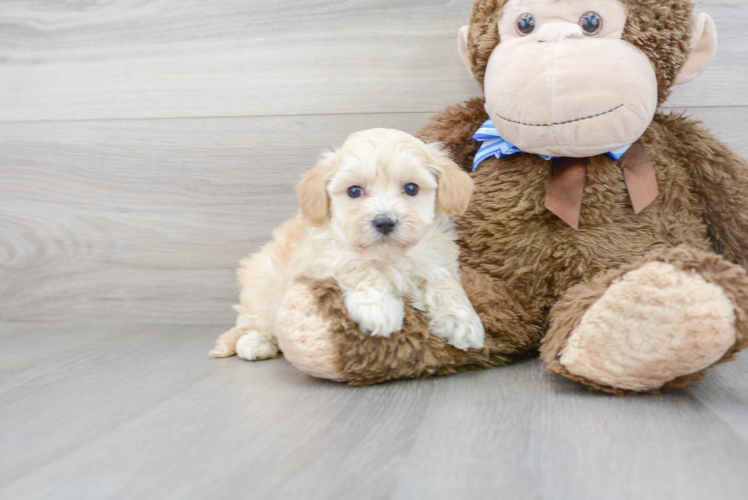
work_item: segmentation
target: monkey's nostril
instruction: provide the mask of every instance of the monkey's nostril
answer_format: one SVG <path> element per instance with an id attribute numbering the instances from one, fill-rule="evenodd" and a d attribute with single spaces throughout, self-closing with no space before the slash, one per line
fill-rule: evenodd
<path id="1" fill-rule="evenodd" d="M 397 224 L 398 223 L 388 216 L 379 216 L 373 221 L 373 225 L 374 225 L 377 231 L 384 235 L 387 235 L 393 232 Z"/>

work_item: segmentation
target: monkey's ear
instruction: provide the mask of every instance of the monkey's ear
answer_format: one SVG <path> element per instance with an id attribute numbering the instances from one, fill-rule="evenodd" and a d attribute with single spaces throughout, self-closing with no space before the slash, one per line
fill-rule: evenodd
<path id="1" fill-rule="evenodd" d="M 467 70 L 471 77 L 473 76 L 471 59 L 468 45 L 468 41 L 470 26 L 463 26 L 460 30 L 458 34 L 458 49 L 460 57 Z"/>
<path id="2" fill-rule="evenodd" d="M 448 215 L 463 215 L 467 209 L 472 196 L 474 185 L 470 176 L 464 171 L 449 157 L 442 144 L 437 142 L 428 144 L 432 154 L 432 167 L 438 178 L 437 199 L 437 205 L 440 211 Z"/>
<path id="3" fill-rule="evenodd" d="M 327 155 L 321 159 L 317 165 L 312 169 L 305 173 L 296 189 L 303 218 L 313 225 L 318 226 L 322 225 L 327 219 L 330 212 L 329 201 L 327 190 L 328 174 L 331 169 L 331 163 L 332 155 Z"/>
<path id="4" fill-rule="evenodd" d="M 675 85 L 680 85 L 690 82 L 701 74 L 711 62 L 716 52 L 718 39 L 716 26 L 710 16 L 703 12 L 694 18 L 691 47 L 691 51 L 688 60 L 682 69 L 675 81 Z"/>

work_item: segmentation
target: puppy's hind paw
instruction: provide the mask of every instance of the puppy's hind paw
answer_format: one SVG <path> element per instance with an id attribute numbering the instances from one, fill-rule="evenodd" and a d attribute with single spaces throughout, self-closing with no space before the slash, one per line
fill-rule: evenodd
<path id="1" fill-rule="evenodd" d="M 389 337 L 393 333 L 402 330 L 404 318 L 404 304 L 402 300 L 389 293 L 374 293 L 352 292 L 345 297 L 345 305 L 352 319 L 358 326 L 361 332 L 375 336 Z"/>
<path id="2" fill-rule="evenodd" d="M 237 340 L 236 349 L 237 356 L 248 361 L 254 361 L 274 358 L 278 356 L 279 350 L 277 343 L 273 336 L 267 332 L 251 331 Z"/>
<path id="3" fill-rule="evenodd" d="M 462 350 L 475 349 L 483 349 L 485 342 L 485 333 L 483 325 L 477 314 L 472 311 L 454 311 L 434 316 L 430 322 L 429 326 L 431 331 L 436 335 L 446 339 L 452 345 L 457 348 Z"/>
<path id="4" fill-rule="evenodd" d="M 218 337 L 214 349 L 208 354 L 215 358 L 227 358 L 236 354 L 236 344 L 238 339 L 242 336 L 247 333 L 248 329 L 240 327 L 235 327 Z"/>

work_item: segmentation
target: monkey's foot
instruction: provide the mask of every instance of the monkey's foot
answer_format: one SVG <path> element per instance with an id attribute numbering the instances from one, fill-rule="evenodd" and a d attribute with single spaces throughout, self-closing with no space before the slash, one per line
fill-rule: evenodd
<path id="1" fill-rule="evenodd" d="M 597 279 L 570 290 L 552 313 L 551 326 L 541 352 L 550 370 L 592 387 L 619 394 L 639 392 L 656 392 L 666 388 L 682 387 L 702 378 L 710 367 L 719 362 L 729 359 L 746 344 L 746 327 L 743 323 L 747 281 L 744 270 L 712 254 L 681 248 L 669 250 L 666 254 Z"/>

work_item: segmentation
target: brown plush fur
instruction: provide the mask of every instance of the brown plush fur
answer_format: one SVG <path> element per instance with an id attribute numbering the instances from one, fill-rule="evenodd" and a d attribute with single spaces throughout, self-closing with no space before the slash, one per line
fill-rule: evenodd
<path id="1" fill-rule="evenodd" d="M 487 348 L 479 352 L 461 352 L 427 332 L 425 318 L 408 308 L 403 331 L 388 338 L 373 338 L 360 334 L 348 317 L 338 289 L 329 282 L 315 283 L 323 317 L 338 324 L 331 334 L 340 351 L 340 365 L 353 384 L 367 384 L 402 378 L 416 378 L 499 365 L 535 351 L 549 323 L 549 312 L 561 299 L 552 316 L 553 326 L 545 343 L 544 356 L 551 370 L 594 388 L 622 395 L 628 392 L 600 386 L 565 372 L 554 360 L 579 317 L 600 296 L 611 279 L 652 259 L 660 259 L 700 273 L 706 280 L 721 285 L 736 307 L 738 340 L 722 361 L 730 359 L 747 344 L 748 283 L 743 269 L 748 262 L 748 166 L 698 124 L 676 114 L 657 114 L 642 139 L 653 162 L 661 195 L 643 212 L 635 216 L 619 165 L 605 155 L 590 158 L 579 231 L 575 231 L 547 210 L 544 201 L 551 163 L 535 155 L 523 154 L 484 161 L 472 176 L 477 188 L 467 213 L 458 220 L 464 285 L 486 328 Z M 658 73 L 660 103 L 665 100 L 682 65 L 686 62 L 690 40 L 692 4 L 686 0 L 623 0 L 631 12 L 623 37 L 648 55 Z M 474 99 L 437 113 L 418 135 L 425 141 L 442 141 L 460 166 L 469 172 L 479 144 L 471 137 L 487 118 L 483 99 Z M 474 6 L 469 41 L 470 55 L 475 76 L 482 85 L 487 58 L 500 41 L 496 25 L 505 0 L 478 0 Z M 663 389 L 685 386 L 703 377 L 706 370 L 670 381 Z"/>
<path id="2" fill-rule="evenodd" d="M 428 333 L 426 320 L 412 308 L 407 309 L 404 330 L 388 339 L 363 336 L 348 317 L 338 288 L 328 281 L 313 284 L 319 297 L 322 317 L 337 326 L 331 334 L 339 348 L 345 379 L 358 386 L 405 378 L 421 378 L 501 365 L 532 353 L 539 346 L 551 307 L 575 285 L 591 282 L 599 283 L 669 252 L 700 256 L 703 260 L 692 258 L 684 267 L 702 272 L 706 279 L 722 285 L 735 304 L 741 324 L 748 308 L 748 289 L 742 291 L 740 284 L 747 283 L 743 269 L 705 251 L 712 245 L 728 250 L 725 255 L 745 257 L 748 227 L 735 234 L 733 226 L 747 222 L 741 217 L 728 217 L 716 226 L 729 225 L 721 233 L 732 235 L 724 240 L 709 240 L 710 228 L 703 222 L 714 209 L 714 196 L 701 197 L 702 190 L 711 185 L 712 193 L 726 193 L 733 196 L 718 203 L 748 213 L 748 201 L 743 201 L 735 178 L 748 188 L 748 167 L 693 122 L 678 115 L 659 114 L 643 138 L 656 170 L 662 195 L 642 215 L 634 215 L 619 165 L 604 156 L 594 157 L 588 173 L 580 230 L 575 232 L 543 207 L 549 162 L 531 154 L 486 160 L 473 176 L 477 189 L 467 214 L 458 220 L 463 266 L 463 284 L 486 328 L 487 340 L 485 350 L 465 352 Z M 438 113 L 419 134 L 425 140 L 442 140 L 462 165 L 470 166 L 478 145 L 470 137 L 486 117 L 480 98 Z M 566 296 L 582 311 L 599 297 L 599 288 L 572 288 Z M 551 365 L 551 370 L 598 389 L 620 395 L 631 393 L 586 382 Z M 681 387 L 702 378 L 703 372 L 674 380 L 661 389 Z M 744 325 L 740 327 L 740 340 L 723 360 L 728 360 L 748 343 Z M 557 323 L 556 329 L 567 335 L 574 329 L 563 321 Z M 560 350 L 550 337 L 546 354 Z"/>
<path id="3" fill-rule="evenodd" d="M 473 175 L 476 190 L 468 211 L 458 222 L 462 261 L 464 265 L 502 282 L 532 298 L 536 306 L 547 311 L 569 287 L 605 271 L 642 258 L 653 250 L 685 244 L 698 249 L 709 248 L 704 220 L 704 207 L 696 198 L 690 173 L 682 167 L 694 157 L 688 150 L 671 153 L 671 145 L 678 135 L 677 128 L 683 120 L 659 114 L 643 138 L 655 167 L 662 194 L 650 207 L 638 216 L 634 214 L 619 164 L 605 156 L 590 158 L 579 231 L 575 231 L 544 207 L 546 186 L 551 163 L 535 155 L 516 155 L 499 160 L 495 158 L 484 161 Z M 444 138 L 448 144 L 459 145 L 451 117 L 463 124 L 466 109 L 473 109 L 470 129 L 475 130 L 488 118 L 479 99 L 440 113 L 420 133 L 424 139 Z M 470 153 L 458 150 L 457 155 L 466 157 L 468 166 L 478 146 L 474 141 L 469 145 Z"/>
<path id="4" fill-rule="evenodd" d="M 307 282 L 319 304 L 319 315 L 330 326 L 331 336 L 341 352 L 341 365 L 334 371 L 342 373 L 340 379 L 348 381 L 353 385 L 367 385 L 393 380 L 451 374 L 501 365 L 525 356 L 540 342 L 542 331 L 538 322 L 541 313 L 526 306 L 527 300 L 501 283 L 494 282 L 467 269 L 462 271 L 462 282 L 487 331 L 486 346 L 481 350 L 462 351 L 451 346 L 443 339 L 428 332 L 428 320 L 407 304 L 403 330 L 390 338 L 374 337 L 360 333 L 355 324 L 348 316 L 340 289 L 332 279 Z M 496 304 L 504 304 L 500 309 Z"/>
<path id="5" fill-rule="evenodd" d="M 550 316 L 550 328 L 542 342 L 541 357 L 547 364 L 549 370 L 595 389 L 618 395 L 630 395 L 638 393 L 600 385 L 569 373 L 556 358 L 566 345 L 569 336 L 579 325 L 585 313 L 607 290 L 612 283 L 627 273 L 640 268 L 650 262 L 658 261 L 668 263 L 683 271 L 695 271 L 709 282 L 719 285 L 735 306 L 737 342 L 718 363 L 732 360 L 739 351 L 748 346 L 748 278 L 745 268 L 732 263 L 713 253 L 700 251 L 684 246 L 674 248 L 657 250 L 638 262 L 604 273 L 590 281 L 571 288 L 554 307 Z M 703 378 L 708 370 L 701 371 L 677 378 L 658 389 L 645 392 L 656 394 L 669 389 L 684 387 Z"/>

